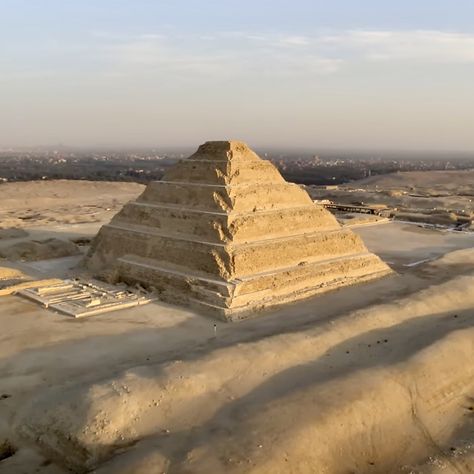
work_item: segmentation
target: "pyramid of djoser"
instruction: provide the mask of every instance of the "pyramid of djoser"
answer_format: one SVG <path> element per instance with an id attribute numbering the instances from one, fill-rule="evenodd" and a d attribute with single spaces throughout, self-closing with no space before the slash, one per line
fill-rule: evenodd
<path id="1" fill-rule="evenodd" d="M 308 194 L 296 184 L 287 183 L 271 163 L 261 159 L 243 143 L 234 141 L 206 142 L 190 157 L 169 170 L 161 181 L 152 182 L 138 199 L 125 205 L 109 224 L 103 226 L 94 241 L 85 263 L 94 274 L 111 282 L 137 283 L 156 290 L 163 301 L 194 306 L 225 319 L 237 319 L 251 315 L 263 307 L 297 300 L 327 290 L 379 277 L 390 272 L 389 267 L 367 249 L 361 239 L 350 230 L 341 228 L 332 214 L 322 207 L 314 204 Z"/>

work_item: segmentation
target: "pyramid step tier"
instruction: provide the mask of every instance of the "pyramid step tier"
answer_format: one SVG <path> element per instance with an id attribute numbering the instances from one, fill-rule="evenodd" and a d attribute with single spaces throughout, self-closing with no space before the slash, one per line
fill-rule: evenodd
<path id="1" fill-rule="evenodd" d="M 333 216 L 327 213 L 324 208 L 313 204 L 283 209 L 275 209 L 262 211 L 238 213 L 211 212 L 169 205 L 161 205 L 139 202 L 130 202 L 112 220 L 111 225 L 123 228 L 138 226 L 146 232 L 148 227 L 150 232 L 165 232 L 193 236 L 197 240 L 203 240 L 216 243 L 239 243 L 299 234 L 313 232 L 317 230 L 325 231 L 339 228 L 338 224 Z"/>
<path id="2" fill-rule="evenodd" d="M 312 261 L 364 252 L 366 251 L 364 244 L 358 236 L 350 231 L 340 229 L 272 238 L 245 243 L 229 244 L 217 243 L 201 240 L 192 235 L 172 234 L 150 228 L 139 226 L 122 227 L 114 224 L 109 224 L 101 229 L 100 234 L 94 243 L 93 256 L 88 265 L 93 266 L 95 261 L 98 267 L 109 264 L 115 259 L 130 254 L 170 263 L 185 262 L 190 271 L 199 271 L 222 278 L 231 279 L 254 273 L 268 271 L 300 264 L 310 258 Z M 112 248 L 103 244 L 111 240 L 115 242 Z"/>
<path id="3" fill-rule="evenodd" d="M 221 160 L 222 161 L 198 159 L 191 160 L 182 160 L 175 166 L 166 173 L 166 181 L 223 185 L 234 185 L 256 183 L 262 184 L 271 183 L 282 184 L 284 180 L 278 171 L 271 162 L 262 160 L 240 160 L 236 162 Z"/>
<path id="4" fill-rule="evenodd" d="M 154 204 L 173 204 L 188 208 L 212 211 L 236 212 L 251 212 L 261 210 L 280 209 L 308 205 L 313 202 L 306 192 L 297 185 L 284 182 L 280 183 L 269 183 L 265 182 L 234 185 L 233 186 L 199 183 L 195 183 L 163 180 L 150 183 L 142 195 L 138 198 L 137 202 L 146 202 Z"/>
<path id="5" fill-rule="evenodd" d="M 385 264 L 375 255 L 367 253 L 328 259 L 256 274 L 243 278 L 227 281 L 220 278 L 206 278 L 202 274 L 189 272 L 189 270 L 163 266 L 162 261 L 153 261 L 128 255 L 117 260 L 117 273 L 121 276 L 121 280 L 129 284 L 140 284 L 146 286 L 151 282 L 158 291 L 161 299 L 173 303 L 199 305 L 207 311 L 223 319 L 240 318 L 261 307 L 308 297 L 315 294 L 346 285 L 377 278 L 389 272 Z"/>

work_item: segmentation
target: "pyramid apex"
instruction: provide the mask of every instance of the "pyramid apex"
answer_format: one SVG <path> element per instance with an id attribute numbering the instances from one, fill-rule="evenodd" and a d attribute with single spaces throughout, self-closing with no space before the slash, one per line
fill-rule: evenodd
<path id="1" fill-rule="evenodd" d="M 199 148 L 203 148 L 224 149 L 228 150 L 241 149 L 250 149 L 246 143 L 242 141 L 238 140 L 218 140 L 214 141 L 210 140 L 212 141 L 207 141 L 199 146 Z"/>
<path id="2" fill-rule="evenodd" d="M 204 158 L 212 160 L 254 159 L 259 158 L 248 146 L 245 142 L 234 140 L 223 140 L 221 141 L 208 141 L 200 145 L 197 151 L 189 158 L 194 159 L 202 159 Z"/>

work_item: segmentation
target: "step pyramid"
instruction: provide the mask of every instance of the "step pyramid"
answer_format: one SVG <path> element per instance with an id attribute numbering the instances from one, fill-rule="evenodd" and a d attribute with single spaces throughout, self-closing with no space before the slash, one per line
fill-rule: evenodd
<path id="1" fill-rule="evenodd" d="M 94 240 L 85 262 L 88 269 L 96 275 L 110 282 L 120 281 L 155 289 L 163 300 L 173 303 L 196 306 L 201 310 L 227 320 L 246 317 L 265 307 L 297 300 L 324 291 L 382 276 L 390 272 L 389 267 L 376 256 L 368 251 L 360 238 L 349 229 L 343 229 L 331 213 L 322 207 L 314 204 L 308 194 L 298 185 L 286 182 L 272 163 L 261 159 L 241 141 L 217 141 L 204 143 L 190 158 L 181 161 L 166 173 L 162 180 L 150 183 L 136 201 L 130 202 L 106 225 L 102 227 Z"/>

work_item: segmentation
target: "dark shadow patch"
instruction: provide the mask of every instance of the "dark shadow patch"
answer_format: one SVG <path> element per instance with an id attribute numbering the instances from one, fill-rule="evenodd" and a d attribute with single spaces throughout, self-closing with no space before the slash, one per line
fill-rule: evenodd
<path id="1" fill-rule="evenodd" d="M 16 453 L 17 450 L 7 439 L 0 444 L 0 462 L 11 457 Z"/>

